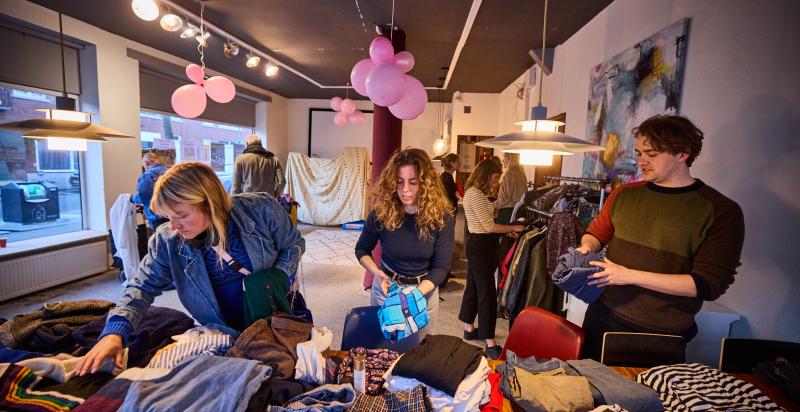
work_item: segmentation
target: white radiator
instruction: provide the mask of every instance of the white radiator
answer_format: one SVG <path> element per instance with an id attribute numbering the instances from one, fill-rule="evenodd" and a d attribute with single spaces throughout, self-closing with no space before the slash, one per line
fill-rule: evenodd
<path id="1" fill-rule="evenodd" d="M 34 292 L 85 277 L 106 271 L 108 267 L 107 257 L 108 255 L 106 241 L 101 241 L 15 258 L 0 262 L 0 302 L 19 296 Z"/>

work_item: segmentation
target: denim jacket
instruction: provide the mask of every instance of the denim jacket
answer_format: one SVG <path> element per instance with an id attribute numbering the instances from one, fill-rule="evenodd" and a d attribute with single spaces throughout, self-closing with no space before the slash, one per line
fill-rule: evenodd
<path id="1" fill-rule="evenodd" d="M 167 225 L 161 225 L 149 241 L 149 252 L 141 262 L 137 275 L 127 283 L 123 296 L 115 308 L 109 312 L 109 317 L 121 316 L 130 322 L 134 328 L 139 324 L 146 310 L 168 285 L 174 285 L 181 303 L 200 324 L 225 324 L 223 315 L 214 293 L 200 250 L 188 246 L 180 236 Z M 290 282 L 294 279 L 300 257 L 305 247 L 305 242 L 285 211 L 274 198 L 263 193 L 246 193 L 233 196 L 233 204 L 230 217 L 239 228 L 244 245 L 255 272 L 273 268 L 280 269 L 288 275 Z"/>
<path id="2" fill-rule="evenodd" d="M 163 175 L 167 170 L 167 168 L 159 163 L 156 164 L 144 171 L 144 172 L 140 177 L 137 184 L 137 192 L 133 197 L 133 202 L 142 204 L 144 213 L 151 228 L 155 229 L 154 224 L 160 217 L 153 212 L 150 208 L 150 204 L 153 195 L 155 183 L 159 177 Z"/>

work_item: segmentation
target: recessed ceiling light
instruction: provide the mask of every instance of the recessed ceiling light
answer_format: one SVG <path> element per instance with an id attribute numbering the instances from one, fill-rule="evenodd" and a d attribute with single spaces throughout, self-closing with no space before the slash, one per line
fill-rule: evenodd
<path id="1" fill-rule="evenodd" d="M 271 62 L 266 65 L 265 74 L 267 77 L 271 77 L 277 74 L 279 70 L 278 66 Z"/>
<path id="2" fill-rule="evenodd" d="M 175 32 L 181 29 L 183 25 L 183 20 L 178 16 L 174 14 L 170 13 L 163 16 L 160 21 L 160 25 L 163 30 L 170 32 Z"/>
<path id="3" fill-rule="evenodd" d="M 251 53 L 253 52 L 247 54 L 247 58 L 246 65 L 247 68 L 253 68 L 257 67 L 260 63 L 261 58 L 259 56 L 255 55 Z"/>
<path id="4" fill-rule="evenodd" d="M 133 0 L 131 4 L 133 10 L 136 15 L 141 19 L 147 21 L 153 21 L 158 17 L 159 13 L 159 9 L 154 0 Z"/>

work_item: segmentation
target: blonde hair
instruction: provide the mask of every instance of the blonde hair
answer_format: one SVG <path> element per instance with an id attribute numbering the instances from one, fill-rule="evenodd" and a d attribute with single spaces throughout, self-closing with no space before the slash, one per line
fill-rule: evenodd
<path id="1" fill-rule="evenodd" d="M 432 231 L 443 228 L 446 223 L 446 216 L 452 213 L 452 206 L 445 194 L 444 189 L 428 155 L 421 149 L 408 148 L 397 152 L 391 157 L 381 174 L 374 191 L 374 208 L 379 222 L 388 230 L 395 230 L 401 226 L 405 214 L 402 203 L 397 194 L 397 181 L 399 167 L 410 165 L 415 167 L 418 181 L 416 226 L 419 238 L 424 239 L 428 237 Z"/>
<path id="2" fill-rule="evenodd" d="M 151 203 L 151 209 L 162 216 L 175 214 L 169 203 L 189 204 L 198 208 L 210 218 L 211 224 L 209 228 L 209 238 L 219 242 L 214 246 L 219 251 L 224 251 L 227 241 L 226 237 L 228 220 L 232 205 L 231 199 L 216 174 L 210 166 L 199 162 L 182 162 L 172 167 L 156 181 L 153 197 Z"/>
<path id="3" fill-rule="evenodd" d="M 490 184 L 490 179 L 493 174 L 498 174 L 502 173 L 502 166 L 496 161 L 492 159 L 487 159 L 482 161 L 475 166 L 465 184 L 465 190 L 473 186 L 477 188 L 486 195 L 488 195 L 491 189 Z"/>

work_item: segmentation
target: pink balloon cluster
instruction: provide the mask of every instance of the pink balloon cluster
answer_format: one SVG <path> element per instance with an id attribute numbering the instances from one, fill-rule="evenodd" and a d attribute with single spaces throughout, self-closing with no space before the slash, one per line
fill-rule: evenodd
<path id="1" fill-rule="evenodd" d="M 378 36 L 372 42 L 369 50 L 370 58 L 361 60 L 355 64 L 351 72 L 351 83 L 356 91 L 363 96 L 367 96 L 375 104 L 386 107 L 398 118 L 405 120 L 417 119 L 424 111 L 427 103 L 427 93 L 422 83 L 412 76 L 405 74 L 412 70 L 415 61 L 413 55 L 405 50 L 395 54 L 390 40 L 382 36 Z"/>
<path id="2" fill-rule="evenodd" d="M 333 97 L 330 101 L 330 107 L 337 113 L 334 117 L 334 124 L 340 127 L 346 125 L 348 122 L 355 125 L 362 125 L 366 120 L 364 113 L 357 109 L 355 102 L 350 99 L 342 99 L 339 97 Z"/>
<path id="3" fill-rule="evenodd" d="M 231 80 L 222 76 L 215 76 L 205 79 L 203 68 L 196 64 L 189 64 L 185 70 L 187 77 L 194 83 L 182 86 L 174 91 L 171 98 L 171 103 L 173 108 L 177 114 L 185 118 L 194 118 L 202 114 L 206 108 L 207 102 L 206 95 L 213 100 L 219 103 L 225 103 L 229 102 L 234 98 L 236 91 L 235 87 Z"/>

